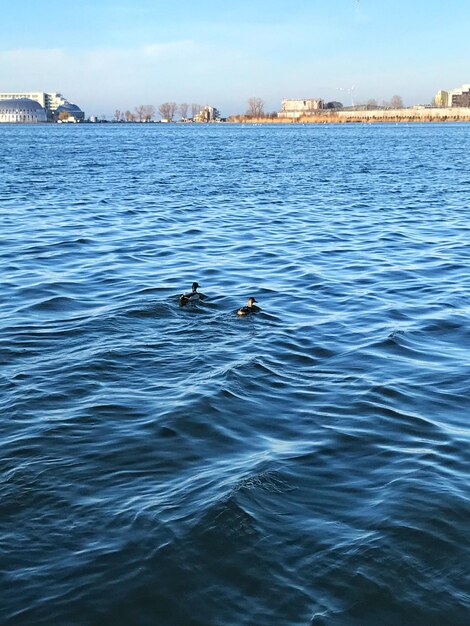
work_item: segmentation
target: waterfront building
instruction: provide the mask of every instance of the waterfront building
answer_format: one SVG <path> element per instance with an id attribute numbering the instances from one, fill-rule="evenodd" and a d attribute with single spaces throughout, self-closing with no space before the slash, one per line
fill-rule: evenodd
<path id="1" fill-rule="evenodd" d="M 54 121 L 69 122 L 80 122 L 84 121 L 85 115 L 83 111 L 76 105 L 68 102 L 66 102 L 58 106 L 54 113 Z"/>
<path id="2" fill-rule="evenodd" d="M 324 103 L 322 99 L 283 99 L 281 103 L 281 111 L 278 115 L 278 117 L 291 118 L 298 118 L 302 116 L 324 108 Z"/>
<path id="3" fill-rule="evenodd" d="M 29 99 L 37 101 L 45 110 L 53 112 L 62 104 L 67 102 L 65 98 L 59 93 L 35 92 L 12 92 L 10 93 L 0 93 L 0 100 L 21 99 Z"/>
<path id="4" fill-rule="evenodd" d="M 4 99 L 0 100 L 0 123 L 32 123 L 47 122 L 47 114 L 45 109 L 35 100 L 27 98 L 15 98 L 13 99 Z"/>
<path id="5" fill-rule="evenodd" d="M 57 119 L 56 112 L 60 107 L 69 106 L 75 107 L 75 114 L 77 114 L 79 110 L 82 115 L 75 115 L 76 121 L 81 121 L 84 119 L 84 115 L 77 105 L 72 105 L 62 94 L 54 92 L 53 93 L 43 92 L 13 92 L 9 93 L 0 93 L 0 104 L 6 100 L 22 100 L 26 99 L 36 101 L 46 112 L 47 120 L 50 121 Z"/>
<path id="6" fill-rule="evenodd" d="M 449 101 L 449 92 L 448 92 L 444 90 L 439 90 L 434 99 L 434 102 L 435 106 L 440 107 L 446 107 L 450 106 Z"/>
<path id="7" fill-rule="evenodd" d="M 203 107 L 199 113 L 194 117 L 194 122 L 212 122 L 216 121 L 220 118 L 220 114 L 218 110 L 214 107 L 208 105 Z"/>
<path id="8" fill-rule="evenodd" d="M 437 93 L 434 100 L 434 104 L 439 107 L 470 107 L 470 84 L 465 84 L 460 87 L 448 92 L 442 90 Z"/>
<path id="9" fill-rule="evenodd" d="M 453 107 L 470 107 L 470 84 L 466 84 L 459 88 L 454 90 L 449 93 L 450 99 L 449 105 Z"/>

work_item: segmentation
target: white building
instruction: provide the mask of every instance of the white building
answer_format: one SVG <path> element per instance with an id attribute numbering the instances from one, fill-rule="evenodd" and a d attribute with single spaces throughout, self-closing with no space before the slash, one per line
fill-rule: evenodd
<path id="1" fill-rule="evenodd" d="M 214 107 L 208 105 L 203 107 L 199 113 L 194 117 L 194 122 L 212 122 L 217 121 L 220 117 L 219 111 Z"/>
<path id="2" fill-rule="evenodd" d="M 38 104 L 45 111 L 46 121 L 72 121 L 79 122 L 84 121 L 85 115 L 77 105 L 70 103 L 61 93 L 33 92 L 13 92 L 11 93 L 0 93 L 0 107 L 3 102 L 22 101 L 32 101 Z"/>
<path id="3" fill-rule="evenodd" d="M 6 99 L 0 100 L 0 123 L 32 123 L 47 122 L 47 115 L 45 110 L 36 100 L 25 98 L 15 98 L 13 99 Z"/>
<path id="4" fill-rule="evenodd" d="M 67 103 L 68 101 L 59 93 L 35 92 L 14 92 L 10 93 L 0 93 L 0 101 L 4 100 L 25 99 L 33 100 L 39 103 L 47 112 L 54 113 L 58 107 Z"/>

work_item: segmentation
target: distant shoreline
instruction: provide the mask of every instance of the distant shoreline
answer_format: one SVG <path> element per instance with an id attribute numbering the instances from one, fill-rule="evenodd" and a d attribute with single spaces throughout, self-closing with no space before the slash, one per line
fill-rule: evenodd
<path id="1" fill-rule="evenodd" d="M 320 110 L 294 117 L 264 117 L 254 118 L 243 115 L 230 117 L 227 121 L 234 123 L 275 124 L 282 123 L 286 124 L 335 123 L 374 123 L 393 122 L 397 123 L 408 122 L 455 122 L 470 121 L 470 108 L 456 107 L 452 108 L 395 109 L 385 110 Z"/>

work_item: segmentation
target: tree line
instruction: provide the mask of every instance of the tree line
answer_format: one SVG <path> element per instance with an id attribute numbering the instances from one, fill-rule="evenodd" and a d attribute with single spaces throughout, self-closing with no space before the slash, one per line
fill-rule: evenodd
<path id="1" fill-rule="evenodd" d="M 113 121 L 118 122 L 149 122 L 153 120 L 158 113 L 162 120 L 170 122 L 174 120 L 177 115 L 183 120 L 193 119 L 203 110 L 204 106 L 196 103 L 191 104 L 187 103 L 166 102 L 159 105 L 158 109 L 153 105 L 149 104 L 136 106 L 133 111 L 129 110 L 122 111 L 117 108 L 114 113 Z M 265 115 L 264 110 L 264 102 L 261 98 L 253 97 L 248 99 L 248 109 L 245 115 L 253 117 L 261 117 Z M 276 116 L 277 112 L 270 115 Z"/>
<path id="2" fill-rule="evenodd" d="M 404 108 L 404 105 L 402 97 L 398 95 L 393 95 L 390 101 L 383 100 L 380 104 L 376 99 L 370 99 L 364 104 L 371 108 L 399 109 Z M 355 105 L 358 106 L 365 106 L 363 105 Z"/>
<path id="3" fill-rule="evenodd" d="M 159 105 L 158 109 L 153 105 L 149 104 L 145 105 L 140 105 L 134 108 L 134 111 L 127 110 L 123 111 L 117 109 L 114 114 L 114 121 L 119 122 L 149 122 L 153 120 L 158 112 L 162 119 L 169 122 L 173 120 L 178 113 L 183 121 L 189 119 L 196 117 L 203 108 L 202 105 L 194 103 L 190 104 L 186 103 L 177 104 L 176 102 L 166 102 Z M 188 117 L 189 112 L 191 112 L 191 116 Z"/>

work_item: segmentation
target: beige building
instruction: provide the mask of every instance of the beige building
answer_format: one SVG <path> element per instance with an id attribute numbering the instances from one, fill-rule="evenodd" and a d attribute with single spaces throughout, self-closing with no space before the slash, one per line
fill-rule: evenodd
<path id="1" fill-rule="evenodd" d="M 434 104 L 439 107 L 466 107 L 470 106 L 470 84 L 465 84 L 460 87 L 448 92 L 442 90 L 437 93 L 434 99 Z"/>
<path id="2" fill-rule="evenodd" d="M 434 102 L 435 106 L 440 107 L 448 107 L 449 105 L 449 94 L 448 92 L 444 90 L 439 90 L 434 99 Z"/>
<path id="3" fill-rule="evenodd" d="M 281 105 L 281 111 L 278 115 L 278 117 L 291 118 L 297 118 L 310 113 L 324 108 L 324 103 L 322 99 L 283 99 Z"/>

